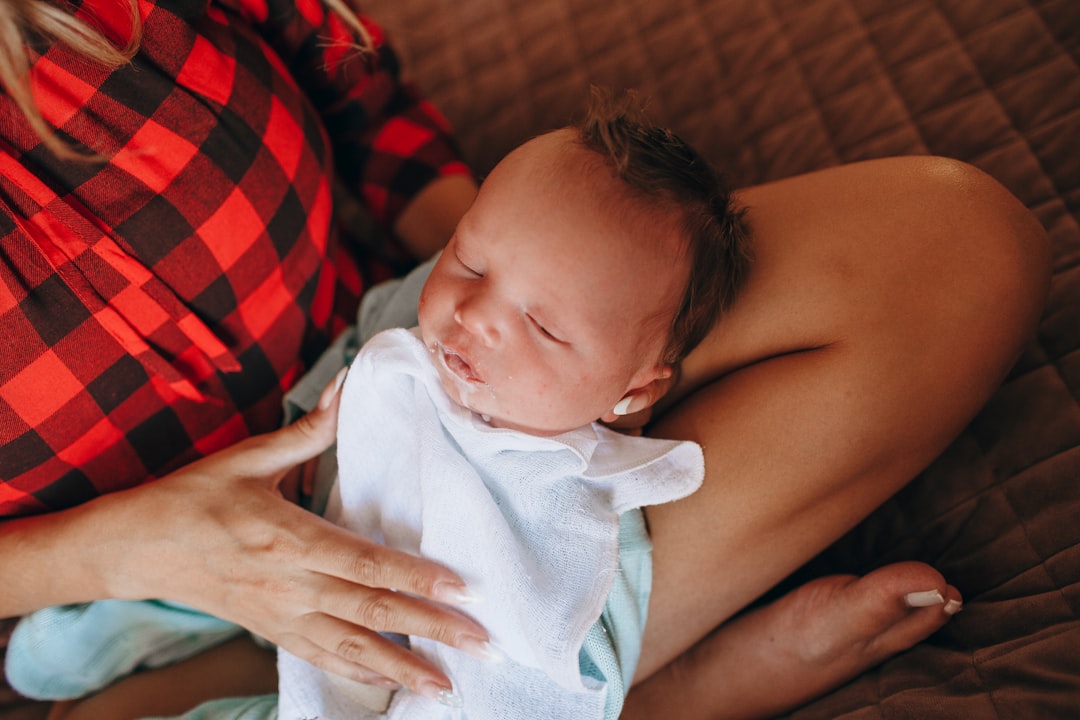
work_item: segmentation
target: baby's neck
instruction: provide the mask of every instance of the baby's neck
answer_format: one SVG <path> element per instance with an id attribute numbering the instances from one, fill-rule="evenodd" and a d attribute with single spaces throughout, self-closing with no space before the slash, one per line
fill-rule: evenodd
<path id="1" fill-rule="evenodd" d="M 586 426 L 579 425 L 560 430 L 539 430 L 534 428 L 530 428 L 502 419 L 480 414 L 479 417 L 490 426 L 495 428 L 512 430 L 526 434 L 541 437 L 553 437 L 565 434 L 579 429 Z"/>

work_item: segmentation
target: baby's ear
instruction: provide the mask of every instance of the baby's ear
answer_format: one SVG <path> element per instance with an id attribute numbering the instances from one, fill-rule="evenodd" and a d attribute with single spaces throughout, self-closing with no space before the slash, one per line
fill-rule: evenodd
<path id="1" fill-rule="evenodd" d="M 638 384 L 627 392 L 613 408 L 600 419 L 604 422 L 618 429 L 641 428 L 650 420 L 652 406 L 668 392 L 673 384 L 675 375 L 673 367 L 668 364 L 661 364 L 637 379 Z"/>

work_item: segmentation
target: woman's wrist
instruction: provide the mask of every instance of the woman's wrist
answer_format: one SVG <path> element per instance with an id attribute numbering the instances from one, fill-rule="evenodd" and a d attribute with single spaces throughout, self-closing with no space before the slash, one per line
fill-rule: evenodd
<path id="1" fill-rule="evenodd" d="M 117 559 L 108 557 L 109 535 L 120 530 L 125 523 L 114 516 L 116 505 L 106 496 L 63 511 L 9 520 L 0 524 L 0 570 L 0 617 L 16 616 L 50 606 L 100 599 L 110 597 L 111 574 L 118 564 Z"/>

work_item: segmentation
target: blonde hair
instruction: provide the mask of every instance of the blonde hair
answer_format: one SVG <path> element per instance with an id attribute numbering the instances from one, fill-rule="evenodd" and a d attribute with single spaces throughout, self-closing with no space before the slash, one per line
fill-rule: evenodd
<path id="1" fill-rule="evenodd" d="M 61 42 L 88 58 L 111 68 L 116 68 L 130 61 L 138 47 L 141 37 L 141 23 L 136 0 L 129 0 L 128 7 L 132 23 L 132 34 L 126 47 L 117 47 L 97 28 L 91 26 L 73 15 L 70 9 L 58 6 L 44 0 L 3 0 L 0 4 L 0 85 L 21 111 L 34 131 L 51 151 L 63 158 L 88 157 L 75 150 L 57 136 L 54 130 L 44 119 L 32 96 L 29 81 L 31 51 L 27 42 L 31 37 L 50 42 Z"/>
<path id="2" fill-rule="evenodd" d="M 323 0 L 328 8 L 337 13 L 356 34 L 360 39 L 361 43 L 357 45 L 357 49 L 363 52 L 370 52 L 374 50 L 374 42 L 370 34 L 367 29 L 360 20 L 355 10 L 349 4 L 349 0 Z"/>
<path id="3" fill-rule="evenodd" d="M 68 4 L 59 5 L 47 0 L 0 0 L 0 87 L 15 103 L 43 144 L 59 157 L 67 159 L 91 159 L 96 156 L 80 153 L 59 137 L 45 120 L 35 102 L 30 89 L 29 76 L 32 53 L 27 40 L 34 39 L 50 42 L 60 42 L 86 57 L 108 68 L 115 69 L 129 62 L 139 48 L 142 34 L 142 25 L 137 0 L 126 0 L 132 31 L 126 46 L 118 47 L 97 28 L 75 16 Z M 374 47 L 372 37 L 346 0 L 322 0 L 327 7 L 338 14 L 360 39 L 359 50 L 370 51 Z"/>

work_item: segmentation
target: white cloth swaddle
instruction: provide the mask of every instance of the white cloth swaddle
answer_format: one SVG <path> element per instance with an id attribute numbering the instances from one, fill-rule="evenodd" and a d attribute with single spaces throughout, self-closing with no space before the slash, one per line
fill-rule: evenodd
<path id="1" fill-rule="evenodd" d="M 356 706 L 346 685 L 284 651 L 279 651 L 279 719 L 364 720 L 383 717 L 408 720 L 534 720 L 539 717 L 585 720 L 603 717 L 607 686 L 580 674 L 578 654 L 587 631 L 600 615 L 618 569 L 618 515 L 629 509 L 683 498 L 701 486 L 704 470 L 701 449 L 694 443 L 629 437 L 595 424 L 553 438 L 492 427 L 445 395 L 427 349 L 412 331 L 398 329 L 382 332 L 364 346 L 343 386 L 338 436 L 339 479 L 332 491 L 325 517 L 345 528 L 386 544 L 442 563 L 458 572 L 482 601 L 462 608 L 482 623 L 507 660 L 490 664 L 424 638 L 410 638 L 411 648 L 445 669 L 465 707 L 453 709 L 406 691 L 396 693 L 385 715 Z"/>

